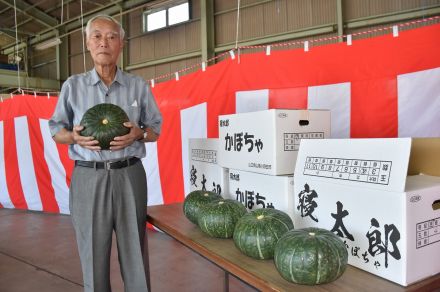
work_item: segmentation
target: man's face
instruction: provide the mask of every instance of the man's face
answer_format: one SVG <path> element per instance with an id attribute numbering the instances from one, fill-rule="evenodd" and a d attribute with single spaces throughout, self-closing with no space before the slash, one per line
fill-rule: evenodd
<path id="1" fill-rule="evenodd" d="M 95 65 L 115 65 L 118 59 L 120 53 L 123 47 L 123 42 L 120 37 L 119 32 L 118 25 L 109 20 L 105 19 L 98 19 L 92 22 L 89 36 L 87 38 L 87 48 L 90 52 L 91 56 L 94 61 Z"/>

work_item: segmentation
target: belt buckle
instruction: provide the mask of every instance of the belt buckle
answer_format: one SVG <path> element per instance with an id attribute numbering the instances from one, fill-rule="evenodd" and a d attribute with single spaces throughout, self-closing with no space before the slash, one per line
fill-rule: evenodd
<path id="1" fill-rule="evenodd" d="M 108 161 L 103 162 L 106 164 L 104 165 L 106 170 L 110 170 L 111 168 L 112 162 Z"/>

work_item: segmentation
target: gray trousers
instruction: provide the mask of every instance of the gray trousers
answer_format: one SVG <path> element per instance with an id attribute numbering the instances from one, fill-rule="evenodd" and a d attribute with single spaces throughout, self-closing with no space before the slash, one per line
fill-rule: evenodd
<path id="1" fill-rule="evenodd" d="M 75 231 L 82 268 L 85 292 L 111 292 L 110 281 L 110 258 L 112 242 L 112 234 L 114 229 L 116 236 L 119 262 L 126 292 L 148 292 L 147 286 L 148 276 L 148 251 L 145 238 L 146 220 L 147 186 L 145 171 L 141 162 L 124 168 L 107 170 L 76 166 L 73 171 L 70 189 L 70 210 L 73 224 Z"/>

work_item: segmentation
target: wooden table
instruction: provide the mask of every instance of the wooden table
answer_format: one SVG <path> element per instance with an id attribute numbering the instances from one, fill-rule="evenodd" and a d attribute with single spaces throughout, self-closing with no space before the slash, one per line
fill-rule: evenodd
<path id="1" fill-rule="evenodd" d="M 220 239 L 212 238 L 202 233 L 198 227 L 190 222 L 184 215 L 182 203 L 152 206 L 147 208 L 147 221 L 197 253 L 201 255 L 225 271 L 225 290 L 228 290 L 228 274 L 232 274 L 244 282 L 262 291 L 377 291 L 432 291 L 440 289 L 440 274 L 407 287 L 404 287 L 349 265 L 343 275 L 334 282 L 315 286 L 297 285 L 284 280 L 278 272 L 272 260 L 258 260 L 245 256 L 236 248 L 232 239 Z"/>

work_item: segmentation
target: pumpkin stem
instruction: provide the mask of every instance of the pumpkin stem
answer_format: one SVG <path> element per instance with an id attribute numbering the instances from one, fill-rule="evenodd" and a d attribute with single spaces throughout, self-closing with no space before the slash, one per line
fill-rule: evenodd
<path id="1" fill-rule="evenodd" d="M 262 215 L 260 215 L 256 217 L 258 218 L 256 219 L 260 220 L 264 218 L 266 216 Z"/>
<path id="2" fill-rule="evenodd" d="M 108 120 L 107 119 L 103 119 L 102 122 L 102 124 L 106 125 L 107 123 L 108 125 Z"/>

